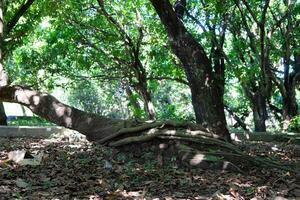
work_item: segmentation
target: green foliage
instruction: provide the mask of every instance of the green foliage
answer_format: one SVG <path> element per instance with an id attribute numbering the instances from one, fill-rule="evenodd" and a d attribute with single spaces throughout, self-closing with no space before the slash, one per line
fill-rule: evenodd
<path id="1" fill-rule="evenodd" d="M 300 131 L 300 115 L 299 115 L 295 117 L 290 121 L 290 123 L 288 129 L 288 131 L 295 132 L 299 133 Z"/>
<path id="2" fill-rule="evenodd" d="M 68 98 L 68 102 L 75 107 L 84 111 L 101 115 L 108 116 L 115 118 L 129 118 L 128 114 L 126 110 L 126 104 L 127 106 L 126 100 L 118 83 L 111 83 L 110 85 L 98 83 L 94 81 L 85 81 L 81 80 L 79 85 L 76 83 L 72 85 L 74 86 L 69 88 L 68 93 L 69 91 Z"/>
<path id="3" fill-rule="evenodd" d="M 117 118 L 145 118 L 146 114 L 144 108 L 143 99 L 136 86 L 142 81 L 152 97 L 157 119 L 169 119 L 195 121 L 191 103 L 191 96 L 189 87 L 182 82 L 187 82 L 181 63 L 171 51 L 169 46 L 167 34 L 149 0 L 123 1 L 104 1 L 105 14 L 96 0 L 75 1 L 71 0 L 59 1 L 49 1 L 41 0 L 34 3 L 11 32 L 6 36 L 4 46 L 6 68 L 13 84 L 28 85 L 37 89 L 51 91 L 61 87 L 66 98 L 71 105 L 86 111 Z M 224 101 L 239 117 L 251 111 L 251 99 L 245 95 L 245 89 L 249 89 L 250 93 L 254 94 L 256 89 L 263 84 L 263 70 L 261 66 L 260 55 L 261 41 L 259 37 L 259 28 L 245 6 L 242 1 L 240 11 L 234 1 L 208 0 L 202 1 L 190 0 L 187 5 L 188 12 L 199 20 L 198 22 L 186 16 L 183 20 L 184 24 L 198 42 L 202 43 L 209 58 L 213 64 L 213 50 L 215 46 L 214 35 L 220 44 L 222 28 L 226 24 L 226 32 L 223 45 L 226 73 L 226 83 Z M 268 41 L 270 45 L 266 55 L 271 71 L 279 71 L 274 74 L 278 83 L 283 81 L 281 60 L 287 53 L 285 48 L 287 39 L 291 39 L 291 55 L 300 52 L 299 47 L 299 13 L 300 5 L 297 1 L 289 6 L 285 2 L 276 0 L 270 3 L 266 16 L 265 30 L 269 31 L 275 27 L 272 34 L 264 37 L 264 46 Z M 10 20 L 24 1 L 17 0 L 8 2 L 5 12 L 5 22 Z M 264 1 L 253 0 L 248 2 L 257 19 L 261 18 Z M 277 107 L 282 108 L 282 101 L 280 90 L 271 88 L 269 98 Z M 290 10 L 292 30 L 288 38 L 282 34 L 287 30 L 288 21 L 286 17 Z M 252 42 L 249 37 L 242 16 L 242 12 L 246 17 L 246 21 L 254 38 Z M 291 121 L 290 130 L 298 130 L 298 116 Z M 12 123 L 25 125 L 36 123 L 31 120 L 24 122 L 20 120 Z M 296 72 L 294 59 L 292 55 L 290 73 Z M 125 89 L 128 85 L 132 91 L 132 95 L 126 94 Z M 135 66 L 137 56 L 142 66 Z M 279 26 L 275 26 L 281 18 L 283 23 Z M 181 80 L 181 82 L 172 81 L 172 79 Z M 145 76 L 141 79 L 141 73 Z M 114 20 L 109 19 L 106 14 Z"/>
<path id="4" fill-rule="evenodd" d="M 17 117 L 13 119 L 9 120 L 8 121 L 8 125 L 11 126 L 49 126 L 53 125 L 53 124 L 44 119 L 43 119 L 39 117 L 32 117 L 20 116 L 22 117 Z"/>
<path id="5" fill-rule="evenodd" d="M 154 95 L 155 102 L 155 106 L 157 109 L 157 118 L 165 120 L 165 119 L 182 120 L 191 121 L 195 121 L 195 117 L 193 111 L 193 109 L 191 103 L 191 95 L 188 86 L 180 84 L 175 82 L 170 82 L 164 81 L 159 84 L 160 89 L 155 92 Z"/>

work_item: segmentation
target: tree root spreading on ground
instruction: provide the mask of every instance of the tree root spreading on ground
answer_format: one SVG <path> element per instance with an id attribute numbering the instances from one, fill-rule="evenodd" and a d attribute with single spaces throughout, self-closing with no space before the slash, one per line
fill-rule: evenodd
<path id="1" fill-rule="evenodd" d="M 238 167 L 241 163 L 246 164 L 249 169 L 254 166 L 259 167 L 267 168 L 269 167 L 276 168 L 292 172 L 299 172 L 300 168 L 299 167 L 286 165 L 266 158 L 252 156 L 242 151 L 235 145 L 222 140 L 216 135 L 207 132 L 204 128 L 188 123 L 178 123 L 171 121 L 165 122 L 155 122 L 142 124 L 138 126 L 124 128 L 113 134 L 100 140 L 99 143 L 106 144 L 112 147 L 121 148 L 125 146 L 135 145 L 143 143 L 148 143 L 152 141 L 166 142 L 173 141 L 180 143 L 177 147 L 177 152 L 172 152 L 178 154 L 179 152 L 190 153 L 195 155 L 201 153 L 205 157 L 216 156 L 218 161 L 220 160 L 231 163 L 234 167 L 236 171 L 242 172 L 243 170 Z M 211 151 L 207 151 L 208 148 Z"/>

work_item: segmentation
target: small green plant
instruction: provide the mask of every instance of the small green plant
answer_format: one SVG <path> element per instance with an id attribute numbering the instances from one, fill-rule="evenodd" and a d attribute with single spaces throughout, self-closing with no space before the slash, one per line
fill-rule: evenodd
<path id="1" fill-rule="evenodd" d="M 43 187 L 44 189 L 48 189 L 56 185 L 55 182 L 54 182 L 50 180 L 47 180 L 43 182 Z"/>
<path id="2" fill-rule="evenodd" d="M 19 116 L 18 116 L 8 120 L 8 125 L 11 126 L 46 126 L 53 125 L 53 124 L 46 120 L 38 117 Z"/>
<path id="3" fill-rule="evenodd" d="M 300 115 L 299 115 L 295 117 L 290 121 L 290 123 L 288 129 L 288 131 L 295 132 L 300 132 Z"/>
<path id="4" fill-rule="evenodd" d="M 14 195 L 15 199 L 21 199 L 21 193 L 20 192 L 16 192 Z"/>

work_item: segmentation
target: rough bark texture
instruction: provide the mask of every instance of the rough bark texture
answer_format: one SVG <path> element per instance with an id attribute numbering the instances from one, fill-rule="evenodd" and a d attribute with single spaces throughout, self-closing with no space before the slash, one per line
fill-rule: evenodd
<path id="1" fill-rule="evenodd" d="M 197 123 L 198 123 L 206 127 L 211 131 L 229 140 L 229 133 L 226 126 L 226 122 L 223 103 L 223 96 L 221 90 L 222 86 L 218 84 L 218 77 L 213 73 L 212 66 L 203 48 L 186 29 L 181 21 L 177 18 L 176 14 L 173 10 L 169 0 L 151 0 L 154 7 L 167 31 L 172 49 L 182 63 L 191 89 L 192 97 L 192 102 L 194 109 Z"/>
<path id="2" fill-rule="evenodd" d="M 142 132 L 147 132 L 150 138 L 157 136 L 151 132 L 159 134 L 165 131 L 169 134 L 169 128 L 172 129 L 181 128 L 187 133 L 191 130 L 196 134 L 201 134 L 207 137 L 216 138 L 221 138 L 218 136 L 207 132 L 202 126 L 183 122 L 184 123 L 177 123 L 172 121 L 162 122 L 144 123 L 140 122 L 108 118 L 88 113 L 85 112 L 59 102 L 56 98 L 46 93 L 39 92 L 23 86 L 9 86 L 1 88 L 0 93 L 0 99 L 9 102 L 18 103 L 27 107 L 35 114 L 44 118 L 55 124 L 78 131 L 87 136 L 87 139 L 94 141 L 98 141 L 102 143 L 110 142 L 115 139 L 121 141 L 128 140 L 132 137 L 140 136 Z M 172 134 L 176 132 L 172 132 Z"/>
<path id="3" fill-rule="evenodd" d="M 0 99 L 3 101 L 18 103 L 23 105 L 29 108 L 33 113 L 46 119 L 58 125 L 66 127 L 71 129 L 76 130 L 86 135 L 88 139 L 92 140 L 96 140 L 101 139 L 117 131 L 122 128 L 126 127 L 126 121 L 114 119 L 111 119 L 87 113 L 59 102 L 56 98 L 46 93 L 38 92 L 26 87 L 22 86 L 9 86 L 3 87 L 0 91 Z"/>

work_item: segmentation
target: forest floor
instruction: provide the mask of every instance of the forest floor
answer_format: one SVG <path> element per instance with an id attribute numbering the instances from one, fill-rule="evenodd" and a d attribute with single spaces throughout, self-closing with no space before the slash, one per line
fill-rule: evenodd
<path id="1" fill-rule="evenodd" d="M 138 154 L 131 152 L 125 152 L 82 140 L 70 142 L 63 138 L 42 139 L 8 138 L 0 138 L 0 159 L 2 163 L 0 167 L 0 200 L 13 199 L 27 199 L 31 200 L 54 199 L 88 199 L 92 200 L 103 199 L 163 199 L 167 200 L 178 199 L 293 199 L 300 199 L 300 177 L 291 172 L 277 169 L 252 168 L 246 173 L 227 172 L 219 170 L 206 170 L 195 167 L 188 167 L 180 166 L 175 158 L 163 163 L 154 152 L 149 151 Z M 300 155 L 296 150 L 300 146 L 284 143 L 243 142 L 238 144 L 240 149 L 252 155 L 265 156 L 286 162 L 300 165 Z M 9 152 L 23 149 L 33 156 L 40 155 L 40 162 L 19 164 L 10 161 L 4 162 Z"/>

